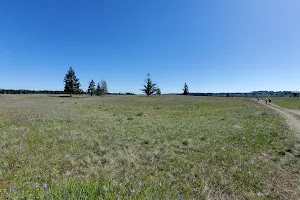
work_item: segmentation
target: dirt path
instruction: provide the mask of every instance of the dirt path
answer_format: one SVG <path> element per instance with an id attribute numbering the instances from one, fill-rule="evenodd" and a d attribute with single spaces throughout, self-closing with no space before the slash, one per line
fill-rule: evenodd
<path id="1" fill-rule="evenodd" d="M 265 101 L 260 101 L 258 102 L 276 111 L 282 115 L 286 120 L 287 123 L 291 129 L 292 130 L 300 137 L 300 111 L 298 110 L 294 110 L 283 108 L 279 106 L 272 103 L 270 104 L 266 104 Z"/>

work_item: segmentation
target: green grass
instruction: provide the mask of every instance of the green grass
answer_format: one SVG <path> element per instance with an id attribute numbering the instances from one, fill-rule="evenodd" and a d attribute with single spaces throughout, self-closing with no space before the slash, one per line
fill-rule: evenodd
<path id="1" fill-rule="evenodd" d="M 272 101 L 274 103 L 277 105 L 278 105 L 285 108 L 292 109 L 300 109 L 300 98 L 296 97 L 298 98 L 290 97 L 283 97 L 281 98 L 273 98 Z"/>
<path id="2" fill-rule="evenodd" d="M 178 96 L 157 96 L 153 97 L 133 96 L 82 97 L 65 98 L 36 95 L 1 95 L 0 100 L 0 197 L 6 198 L 70 199 L 188 199 L 265 199 L 270 198 L 295 199 L 299 193 L 299 164 L 300 142 L 287 128 L 278 115 L 264 106 L 244 98 L 221 98 Z"/>

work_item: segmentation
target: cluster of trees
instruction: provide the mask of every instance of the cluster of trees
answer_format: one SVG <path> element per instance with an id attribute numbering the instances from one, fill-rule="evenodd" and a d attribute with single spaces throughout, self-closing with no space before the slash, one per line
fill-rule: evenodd
<path id="1" fill-rule="evenodd" d="M 0 94 L 68 94 L 72 97 L 72 94 L 88 94 L 92 96 L 95 94 L 98 96 L 103 96 L 107 94 L 118 95 L 136 95 L 130 92 L 122 93 L 109 93 L 107 84 L 105 80 L 103 80 L 96 85 L 95 81 L 92 79 L 89 84 L 87 91 L 83 91 L 80 87 L 81 85 L 78 78 L 76 77 L 75 72 L 71 66 L 68 71 L 64 78 L 65 87 L 64 85 L 64 91 L 39 90 L 32 90 L 20 89 L 16 90 L 10 89 L 0 89 Z M 265 97 L 265 96 L 272 97 L 300 97 L 299 92 L 283 91 L 257 91 L 242 93 L 189 93 L 188 84 L 184 82 L 183 93 L 178 94 L 177 92 L 172 94 L 179 95 L 206 96 L 242 97 L 258 97 L 256 96 Z M 161 95 L 161 90 L 155 82 L 151 78 L 149 72 L 144 81 L 143 87 L 141 91 L 148 96 L 153 95 Z"/>
<path id="2" fill-rule="evenodd" d="M 65 74 L 64 83 L 65 83 L 64 92 L 70 94 L 68 95 L 72 96 L 72 94 L 80 94 L 84 93 L 82 89 L 80 87 L 81 85 L 78 78 L 76 77 L 75 72 L 71 66 L 70 67 L 66 75 Z M 87 93 L 91 95 L 91 96 L 95 93 L 99 96 L 103 96 L 106 94 L 108 94 L 108 89 L 107 84 L 105 80 L 102 80 L 100 84 L 99 82 L 96 89 L 94 80 L 91 80 L 91 81 L 88 88 Z"/>
<path id="3" fill-rule="evenodd" d="M 20 89 L 16 90 L 10 89 L 0 89 L 0 94 L 65 94 L 65 92 L 64 91 L 60 91 L 44 90 L 32 90 Z"/>
<path id="4" fill-rule="evenodd" d="M 297 93 L 296 93 L 289 91 L 254 91 L 250 93 L 254 96 L 266 96 L 281 97 L 287 97 L 287 96 L 291 97 L 295 97 L 299 94 Z"/>
<path id="5" fill-rule="evenodd" d="M 76 77 L 75 72 L 71 66 L 68 71 L 64 78 L 65 87 L 64 85 L 64 91 L 39 90 L 26 90 L 18 89 L 20 90 L 6 89 L 0 89 L 0 94 L 68 94 L 72 97 L 72 94 L 88 94 L 92 96 L 95 94 L 98 96 L 103 96 L 107 94 L 120 95 L 136 95 L 133 93 L 128 92 L 124 93 L 109 93 L 107 84 L 105 80 L 103 80 L 96 85 L 95 81 L 92 79 L 89 83 L 88 89 L 85 93 L 80 87 L 81 85 L 78 78 Z M 188 84 L 184 82 L 183 93 L 174 93 L 177 95 L 181 95 L 204 96 L 213 96 L 236 97 L 256 97 L 258 96 L 263 97 L 267 96 L 278 97 L 287 97 L 285 96 L 294 97 L 299 97 L 299 92 L 283 91 L 276 91 L 278 92 L 270 91 L 255 91 L 247 93 L 189 93 Z M 157 84 L 152 80 L 150 74 L 148 73 L 144 82 L 143 87 L 141 91 L 148 96 L 153 95 L 161 95 L 161 91 Z"/>
<path id="6" fill-rule="evenodd" d="M 65 83 L 64 92 L 70 94 L 70 96 L 73 94 L 79 94 L 83 93 L 82 89 L 80 89 L 80 83 L 78 78 L 76 77 L 75 72 L 71 66 L 65 76 L 64 81 Z M 106 81 L 104 80 L 97 84 L 97 88 L 95 82 L 92 78 L 89 84 L 87 92 L 89 94 L 92 96 L 95 94 L 98 96 L 103 96 L 108 93 L 108 89 Z M 141 90 L 145 94 L 148 96 L 153 95 L 161 95 L 161 91 L 157 84 L 153 82 L 150 76 L 150 73 L 148 73 L 145 80 L 144 81 L 143 88 L 139 90 Z M 183 95 L 188 95 L 189 93 L 187 84 L 185 82 L 183 91 Z M 133 93 L 129 93 L 127 94 L 131 94 Z"/>
<path id="7" fill-rule="evenodd" d="M 288 91 L 275 91 L 277 92 L 271 91 L 252 91 L 254 92 L 238 93 L 189 93 L 189 95 L 196 96 L 209 96 L 226 97 L 258 97 L 256 96 L 263 97 L 296 97 L 297 95 L 298 94 Z"/>
<path id="8" fill-rule="evenodd" d="M 92 97 L 95 92 L 97 96 L 105 96 L 103 95 L 108 94 L 108 90 L 106 81 L 104 80 L 102 80 L 100 84 L 99 82 L 96 88 L 95 87 L 95 83 L 93 79 L 92 79 L 90 83 L 89 84 L 88 91 L 88 95 L 89 93 Z"/>
<path id="9" fill-rule="evenodd" d="M 95 81 L 92 79 L 89 83 L 89 85 L 86 93 L 83 89 L 80 88 L 81 86 L 79 79 L 76 76 L 74 69 L 70 66 L 70 67 L 66 74 L 64 78 L 64 90 L 62 91 L 38 90 L 40 91 L 34 90 L 8 90 L 0 89 L 0 94 L 56 94 L 69 94 L 71 98 L 72 94 L 88 94 L 92 96 L 95 94 L 98 96 L 103 96 L 107 94 L 120 95 L 134 95 L 136 94 L 130 92 L 122 93 L 109 93 L 108 90 L 107 81 L 103 80 L 97 84 L 97 88 Z M 143 87 L 141 91 L 148 96 L 153 95 L 161 95 L 161 91 L 157 84 L 152 80 L 150 74 L 148 73 L 145 80 L 144 81 Z M 186 83 L 185 82 L 182 95 L 188 95 L 189 93 L 188 87 Z"/>

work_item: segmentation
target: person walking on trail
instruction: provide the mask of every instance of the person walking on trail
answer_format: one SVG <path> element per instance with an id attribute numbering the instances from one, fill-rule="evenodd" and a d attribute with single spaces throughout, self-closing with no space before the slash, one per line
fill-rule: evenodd
<path id="1" fill-rule="evenodd" d="M 265 101 L 267 105 L 268 100 L 267 97 L 265 100 Z"/>
<path id="2" fill-rule="evenodd" d="M 259 96 L 257 96 L 257 102 L 259 102 Z"/>
<path id="3" fill-rule="evenodd" d="M 271 98 L 269 98 L 269 102 L 271 105 Z"/>

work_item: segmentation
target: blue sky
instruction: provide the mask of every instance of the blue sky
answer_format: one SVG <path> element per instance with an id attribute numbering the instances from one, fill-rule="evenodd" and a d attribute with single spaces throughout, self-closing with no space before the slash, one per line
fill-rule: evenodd
<path id="1" fill-rule="evenodd" d="M 107 81 L 110 92 L 131 92 L 140 93 L 139 89 L 147 73 L 151 74 L 152 79 L 159 85 L 163 93 L 182 92 L 183 84 L 187 82 L 190 92 L 248 92 L 256 90 L 295 90 L 300 88 L 300 1 L 296 0 L 202 0 L 117 0 L 73 1 L 53 0 L 49 1 L 31 0 L 12 0 L 8 1 L 0 1 L 0 88 L 64 90 L 63 78 L 71 64 L 85 91 L 88 87 L 88 83 L 92 78 L 97 82 L 103 79 Z"/>

